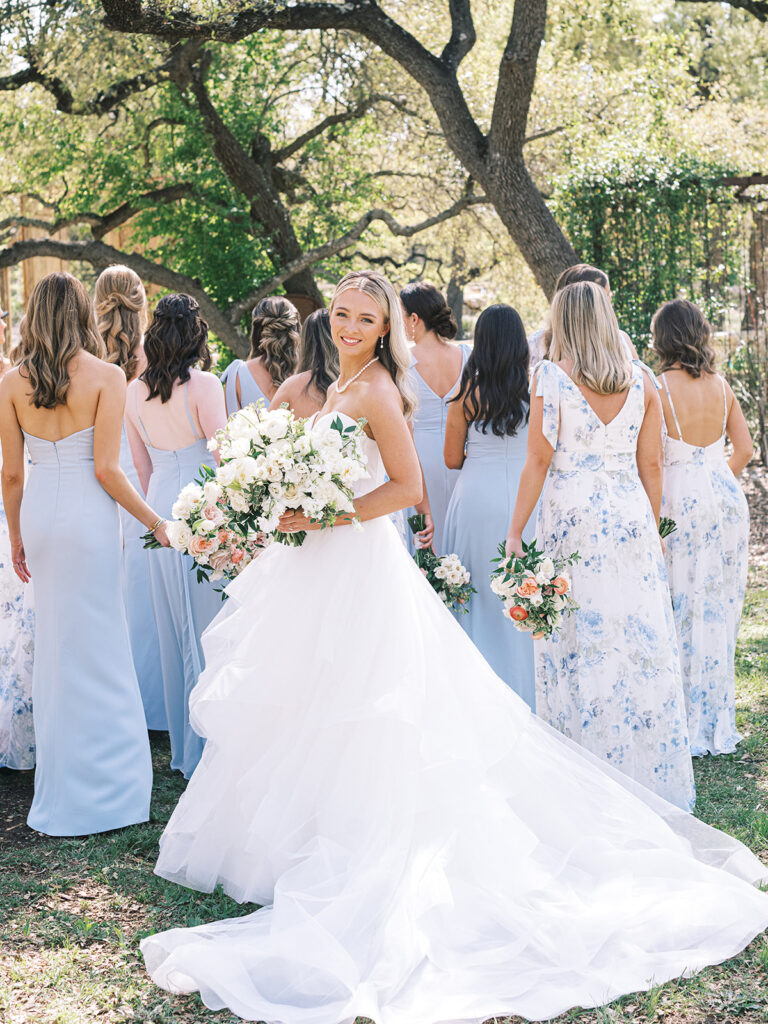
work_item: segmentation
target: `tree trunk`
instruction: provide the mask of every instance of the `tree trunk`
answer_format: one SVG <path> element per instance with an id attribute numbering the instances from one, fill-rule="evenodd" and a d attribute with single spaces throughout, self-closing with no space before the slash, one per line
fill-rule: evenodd
<path id="1" fill-rule="evenodd" d="M 543 198 L 531 179 L 523 160 L 500 160 L 490 156 L 488 177 L 480 181 L 508 232 L 548 298 L 552 297 L 557 279 L 564 269 L 580 261 L 576 253 L 554 219 Z"/>

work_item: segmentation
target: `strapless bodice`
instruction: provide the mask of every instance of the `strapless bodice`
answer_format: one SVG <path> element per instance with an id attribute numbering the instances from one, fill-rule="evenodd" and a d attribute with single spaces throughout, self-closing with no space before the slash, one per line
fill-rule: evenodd
<path id="1" fill-rule="evenodd" d="M 363 434 L 363 451 L 366 459 L 369 476 L 356 482 L 353 486 L 354 495 L 358 497 L 371 491 L 382 485 L 386 480 L 386 473 L 378 446 L 374 440 Z M 346 414 L 336 411 L 316 416 L 310 428 L 314 430 L 331 422 L 337 416 L 349 425 L 357 426 L 357 421 Z"/>
<path id="2" fill-rule="evenodd" d="M 93 463 L 94 426 L 72 433 L 57 441 L 52 441 L 24 432 L 25 440 L 33 467 L 42 466 L 59 467 L 84 463 Z"/>

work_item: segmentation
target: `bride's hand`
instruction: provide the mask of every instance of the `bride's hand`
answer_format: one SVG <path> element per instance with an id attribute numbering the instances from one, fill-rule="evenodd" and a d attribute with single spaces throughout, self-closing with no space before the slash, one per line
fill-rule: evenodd
<path id="1" fill-rule="evenodd" d="M 510 534 L 507 536 L 505 548 L 508 557 L 514 555 L 517 557 L 523 557 L 522 538 Z"/>
<path id="2" fill-rule="evenodd" d="M 31 581 L 31 574 L 26 563 L 26 558 L 22 541 L 19 537 L 17 540 L 11 542 L 11 551 L 13 568 L 17 576 L 25 583 Z"/>
<path id="3" fill-rule="evenodd" d="M 312 522 L 304 513 L 301 509 L 284 513 L 279 519 L 278 527 L 281 533 L 293 533 L 302 532 L 320 529 L 320 524 L 316 522 Z"/>

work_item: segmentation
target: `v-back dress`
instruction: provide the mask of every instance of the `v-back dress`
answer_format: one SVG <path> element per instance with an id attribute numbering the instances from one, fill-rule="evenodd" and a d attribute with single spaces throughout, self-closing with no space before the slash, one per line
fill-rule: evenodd
<path id="1" fill-rule="evenodd" d="M 459 470 L 447 469 L 444 459 L 444 448 L 448 403 L 460 381 L 462 373 L 471 349 L 468 344 L 462 343 L 458 346 L 462 354 L 461 368 L 453 386 L 442 397 L 433 391 L 419 373 L 417 359 L 413 357 L 410 373 L 411 379 L 417 390 L 418 404 L 413 417 L 414 441 L 424 475 L 434 526 L 433 548 L 438 555 L 451 553 L 444 546 L 444 526 L 451 495 L 458 479 Z M 411 534 L 408 538 L 411 551 L 415 548 L 414 539 Z M 409 509 L 406 515 L 411 515 L 415 509 Z"/>
<path id="2" fill-rule="evenodd" d="M 734 954 L 768 924 L 768 898 L 748 883 L 768 875 L 768 870 L 734 839 L 708 827 L 607 766 L 541 722 L 491 669 L 420 573 L 385 516 L 363 525 L 310 532 L 302 548 L 272 545 L 227 588 L 229 599 L 203 637 L 207 666 L 190 700 L 193 724 L 207 739 L 203 758 L 162 836 L 158 874 L 208 892 L 219 883 L 236 899 L 265 905 L 245 917 L 157 933 L 140 943 L 148 969 L 157 983 L 174 992 L 199 991 L 207 1007 L 228 1008 L 246 1020 L 298 1024 L 350 1024 L 358 1015 L 382 1024 L 432 1024 L 518 1014 L 534 1020 L 547 1019 L 574 1005 L 591 1006 L 695 970 Z M 357 487 L 358 494 L 381 485 L 386 474 L 375 441 L 365 441 L 370 478 Z"/>
<path id="3" fill-rule="evenodd" d="M 152 772 L 146 725 L 130 645 L 122 591 L 122 546 L 118 506 L 95 478 L 93 426 L 54 442 L 24 433 L 32 464 L 21 504 L 21 533 L 35 589 L 36 629 L 32 695 L 37 757 L 34 796 L 27 823 L 39 832 L 60 836 L 86 835 L 148 820 Z"/>
<path id="4" fill-rule="evenodd" d="M 678 528 L 666 540 L 666 560 L 680 652 L 692 755 L 731 753 L 741 739 L 735 724 L 735 650 L 747 580 L 749 531 L 749 512 L 743 490 L 727 464 L 725 449 L 727 402 L 725 382 L 721 377 L 724 407 L 722 436 L 709 446 L 697 446 L 684 441 L 666 378 L 662 375 L 678 436 L 674 439 L 665 430 L 662 514 L 675 520 Z"/>
<path id="5" fill-rule="evenodd" d="M 149 572 L 150 588 L 158 635 L 166 714 L 171 746 L 171 767 L 189 778 L 197 766 L 203 747 L 203 740 L 189 724 L 189 696 L 198 679 L 204 663 L 200 641 L 203 630 L 221 608 L 221 596 L 210 582 L 197 580 L 193 558 L 175 550 L 166 548 L 149 550 Z M 207 447 L 206 437 L 198 437 L 198 428 L 188 406 L 188 381 L 183 385 L 186 414 L 196 440 L 189 445 L 176 449 L 164 449 L 153 446 L 140 416 L 137 390 L 134 394 L 137 421 L 152 462 L 152 469 L 147 492 L 147 502 L 164 518 L 171 518 L 172 508 L 182 488 L 197 477 L 202 464 L 214 466 L 215 462 Z"/>
<path id="6" fill-rule="evenodd" d="M 535 370 L 536 394 L 543 398 L 543 434 L 555 449 L 541 496 L 537 536 L 546 554 L 563 557 L 577 551 L 582 559 L 571 568 L 572 594 L 580 609 L 563 621 L 561 632 L 536 643 L 537 713 L 567 736 L 671 802 L 691 810 L 695 793 L 677 640 L 662 550 L 652 509 L 638 473 L 636 454 L 638 436 L 645 416 L 644 369 L 633 363 L 632 381 L 622 410 L 606 425 L 598 417 L 579 388 L 559 366 L 545 359 Z"/>
<path id="7" fill-rule="evenodd" d="M 228 365 L 220 378 L 225 387 L 226 412 L 229 417 L 239 409 L 251 404 L 256 404 L 260 401 L 264 403 L 265 409 L 269 406 L 270 400 L 264 393 L 253 377 L 245 361 L 237 359 Z M 238 404 L 236 385 L 239 380 L 241 400 Z"/>

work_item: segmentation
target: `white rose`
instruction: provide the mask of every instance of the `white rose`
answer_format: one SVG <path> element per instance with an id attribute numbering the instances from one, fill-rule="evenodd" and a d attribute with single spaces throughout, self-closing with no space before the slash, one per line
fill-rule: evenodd
<path id="1" fill-rule="evenodd" d="M 204 500 L 207 505 L 215 505 L 222 496 L 223 492 L 222 486 L 214 480 L 208 480 L 203 487 Z"/>
<path id="2" fill-rule="evenodd" d="M 537 582 L 539 574 L 542 574 L 546 578 L 545 582 L 549 582 L 556 574 L 555 568 L 551 558 L 545 557 L 540 564 L 537 576 Z"/>
<path id="3" fill-rule="evenodd" d="M 178 520 L 166 521 L 166 529 L 171 546 L 175 549 L 186 552 L 193 535 L 192 531 L 186 523 Z"/>

